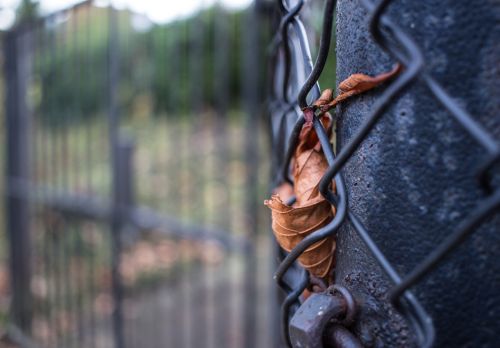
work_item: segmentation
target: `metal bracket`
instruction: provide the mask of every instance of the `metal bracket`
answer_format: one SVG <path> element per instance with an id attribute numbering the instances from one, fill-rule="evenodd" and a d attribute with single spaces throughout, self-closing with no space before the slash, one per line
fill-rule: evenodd
<path id="1" fill-rule="evenodd" d="M 351 318 L 353 309 L 351 303 L 352 298 L 346 299 L 344 292 L 339 292 L 341 296 L 336 295 L 332 291 L 328 290 L 325 292 L 312 294 L 302 305 L 297 311 L 290 322 L 289 329 L 292 346 L 295 348 L 323 348 L 333 343 L 335 347 L 349 347 L 358 348 L 362 347 L 361 343 L 346 329 L 338 324 L 330 325 L 333 319 L 338 319 L 341 323 L 345 317 Z"/>

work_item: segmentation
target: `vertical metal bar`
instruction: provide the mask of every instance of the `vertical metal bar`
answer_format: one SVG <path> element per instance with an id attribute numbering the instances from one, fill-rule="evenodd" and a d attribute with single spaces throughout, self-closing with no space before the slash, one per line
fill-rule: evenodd
<path id="1" fill-rule="evenodd" d="M 92 124 L 93 118 L 91 114 L 86 114 L 87 119 L 85 120 L 86 128 L 86 145 L 85 149 L 86 155 L 86 173 L 87 177 L 86 184 L 86 190 L 89 195 L 93 188 L 93 183 L 92 160 L 93 159 L 91 146 L 92 142 Z M 89 5 L 86 10 L 85 27 L 85 44 L 86 48 L 85 61 L 85 69 L 84 69 L 86 76 L 92 73 L 91 64 L 91 51 L 90 47 L 92 42 L 90 33 L 91 27 L 91 12 L 93 9 L 93 7 Z M 87 85 L 85 93 L 88 93 L 90 84 L 87 80 Z"/>
<path id="2" fill-rule="evenodd" d="M 10 271 L 12 294 L 12 302 L 11 307 L 13 322 L 27 334 L 31 333 L 32 321 L 32 295 L 30 291 L 31 271 L 30 258 L 31 244 L 29 226 L 29 205 L 28 188 L 25 186 L 29 179 L 29 138 L 30 116 L 26 98 L 28 86 L 28 80 L 31 68 L 31 36 L 29 31 L 23 32 L 11 31 L 6 34 L 4 43 L 5 51 L 6 113 L 7 142 L 6 147 L 6 186 L 7 190 L 6 205 L 6 227 L 9 240 L 10 262 Z"/>
<path id="3" fill-rule="evenodd" d="M 80 140 L 81 137 L 79 129 L 80 128 L 82 119 L 81 105 L 79 101 L 82 94 L 82 81 L 80 72 L 81 70 L 81 62 L 79 48 L 79 28 L 81 24 L 79 20 L 81 13 L 83 15 L 82 8 L 76 8 L 71 11 L 72 28 L 72 46 L 68 45 L 68 50 L 71 54 L 68 59 L 73 58 L 71 72 L 67 74 L 72 80 L 74 87 L 73 97 L 70 114 L 72 118 L 70 121 L 70 128 L 74 130 L 74 140 L 69 142 L 73 150 L 70 154 L 73 158 L 72 166 L 74 173 L 73 192 L 79 192 L 81 188 L 81 176 L 83 173 L 81 169 L 81 162 L 79 150 Z"/>
<path id="4" fill-rule="evenodd" d="M 228 119 L 227 114 L 229 93 L 228 92 L 229 81 L 231 74 L 229 67 L 230 57 L 229 33 L 228 14 L 217 3 L 214 21 L 214 44 L 213 48 L 214 60 L 214 69 L 213 80 L 215 116 L 214 125 L 215 131 L 216 151 L 215 170 L 214 175 L 217 182 L 224 191 L 226 198 L 221 202 L 220 196 L 213 201 L 219 202 L 215 209 L 217 216 L 216 223 L 231 234 L 231 213 L 227 214 L 227 209 L 231 207 L 231 199 L 232 175 L 229 164 L 229 152 L 230 146 L 227 142 L 232 140 L 228 135 L 227 125 Z M 233 278 L 229 276 L 231 269 L 230 264 L 233 250 L 227 250 L 225 262 L 221 266 L 221 273 L 228 276 L 221 280 L 226 283 L 223 289 L 228 292 L 227 298 L 215 294 L 216 308 L 215 318 L 225 318 L 230 325 L 226 325 L 219 321 L 215 321 L 220 325 L 215 326 L 215 347 L 227 347 L 230 340 L 229 336 L 232 332 L 232 323 L 234 323 L 230 306 L 233 294 Z M 226 302 L 226 304 L 221 304 L 217 301 Z"/>
<path id="5" fill-rule="evenodd" d="M 192 210 L 198 212 L 194 220 L 201 226 L 206 222 L 206 214 L 207 210 L 205 198 L 207 188 L 206 183 L 211 172 L 207 171 L 207 160 L 205 153 L 210 139 L 206 131 L 208 115 L 203 107 L 205 102 L 205 93 L 204 86 L 206 78 L 206 64 L 204 59 L 200 61 L 199 57 L 206 57 L 205 44 L 206 32 L 208 28 L 205 24 L 207 17 L 207 11 L 201 10 L 195 19 L 192 33 L 193 47 L 190 58 L 191 69 L 189 77 L 193 99 L 192 105 L 191 144 L 198 142 L 200 146 L 190 146 L 193 151 L 189 163 L 195 179 L 191 182 L 190 198 L 196 198 L 191 200 Z M 209 315 L 209 292 L 210 274 L 206 260 L 202 256 L 200 265 L 191 273 L 193 289 L 192 296 L 198 299 L 198 307 L 192 307 L 196 312 L 196 322 L 193 332 L 197 334 L 194 342 L 204 339 L 206 348 L 210 348 Z M 200 276 L 196 277 L 196 272 L 200 272 Z M 199 3 L 203 7 L 203 0 Z M 194 170 L 196 165 L 198 171 Z"/>
<path id="6" fill-rule="evenodd" d="M 66 347 L 71 347 L 72 326 L 73 322 L 72 301 L 72 288 L 71 275 L 69 268 L 68 237 L 72 233 L 71 224 L 75 223 L 70 219 L 63 217 L 63 222 L 58 230 L 58 236 L 60 279 L 62 284 L 60 301 L 62 302 L 63 308 L 61 312 L 64 323 L 61 325 L 63 338 L 63 345 Z M 72 192 L 71 184 L 70 151 L 69 147 L 72 146 L 70 129 L 71 107 L 71 100 L 66 103 L 57 105 L 62 109 L 61 136 L 62 141 L 61 146 L 62 164 L 61 173 L 63 181 L 63 190 L 66 192 Z M 61 73 L 60 78 L 66 88 L 70 88 L 70 66 L 69 57 L 70 41 L 69 34 L 70 28 L 69 23 L 71 16 L 61 24 L 61 38 L 60 59 Z"/>
<path id="7" fill-rule="evenodd" d="M 82 45 L 80 26 L 85 22 L 79 22 L 78 19 L 83 14 L 86 9 L 78 8 L 73 10 L 73 52 L 74 59 L 73 80 L 77 83 L 74 104 L 75 120 L 74 124 L 78 127 L 76 134 L 74 159 L 75 179 L 75 189 L 77 193 L 85 186 L 80 177 L 87 175 L 83 169 L 84 165 L 81 157 L 80 146 L 83 147 L 85 141 L 80 129 L 85 121 L 82 116 L 83 116 L 81 98 L 83 89 L 82 88 L 83 79 L 82 72 L 82 61 L 78 50 Z M 84 340 L 84 314 L 83 295 L 84 284 L 82 275 L 78 274 L 76 277 L 76 287 L 75 291 L 76 303 L 76 312 L 77 328 L 75 337 L 76 345 L 81 346 Z M 79 225 L 75 226 L 74 237 L 75 249 L 76 253 L 72 255 L 78 268 L 79 272 L 83 272 L 83 260 L 84 250 L 80 222 L 77 222 Z"/>
<path id="8" fill-rule="evenodd" d="M 90 303 L 89 314 L 89 327 L 90 325 L 89 334 L 89 347 L 94 348 L 96 347 L 96 329 L 95 306 L 95 260 L 93 251 L 90 251 L 90 254 L 88 258 L 88 267 L 86 277 L 88 283 L 87 290 L 89 294 Z"/>
<path id="9" fill-rule="evenodd" d="M 60 176 L 61 176 L 62 190 L 66 193 L 70 191 L 69 158 L 68 150 L 69 142 L 67 129 L 69 129 L 69 120 L 68 116 L 69 110 L 67 103 L 62 103 L 57 105 L 57 110 L 60 114 L 56 116 L 58 119 L 60 130 L 60 147 L 59 149 L 61 158 Z M 58 50 L 60 62 L 58 67 L 61 73 L 60 73 L 58 78 L 66 88 L 69 88 L 68 65 L 67 60 L 69 43 L 68 36 L 68 21 L 66 18 L 60 25 L 60 33 L 59 42 L 60 46 Z"/>
<path id="10" fill-rule="evenodd" d="M 165 133 L 165 143 L 160 142 L 160 149 L 166 150 L 163 155 L 168 157 L 168 161 L 166 161 L 165 179 L 162 183 L 165 188 L 163 199 L 163 203 L 159 209 L 167 213 L 169 212 L 169 203 L 170 193 L 172 186 L 170 174 L 171 173 L 170 168 L 172 159 L 171 154 L 170 139 L 169 135 L 170 131 L 170 126 L 174 122 L 166 122 Z M 165 347 L 170 347 L 174 346 L 172 339 L 174 334 L 172 324 L 168 325 L 165 325 L 166 322 L 171 323 L 172 313 L 169 313 L 168 309 L 170 302 L 169 300 L 166 304 L 162 304 L 159 308 L 159 314 L 156 320 L 161 323 L 164 334 L 157 336 L 161 336 L 161 344 Z M 170 50 L 168 36 L 167 26 L 158 27 L 158 33 L 161 29 L 161 35 L 163 46 L 157 47 L 162 50 L 160 54 L 164 54 L 165 58 L 161 60 L 166 64 L 162 64 L 163 70 L 160 75 L 166 82 L 171 80 L 174 84 L 174 75 L 171 69 L 168 68 L 171 64 L 172 57 L 169 56 Z M 164 109 L 158 112 L 165 112 L 165 121 L 168 121 L 171 116 L 169 113 L 169 108 L 171 104 L 172 96 L 168 93 L 162 97 L 166 98 L 167 102 L 163 105 Z M 156 83 L 156 87 L 160 84 Z M 171 286 L 169 283 L 167 286 Z"/>
<path id="11" fill-rule="evenodd" d="M 65 331 L 65 347 L 74 347 L 75 341 L 75 314 L 74 302 L 75 296 L 74 289 L 75 285 L 73 272 L 71 270 L 73 254 L 72 251 L 72 239 L 74 238 L 76 221 L 70 217 L 64 217 L 64 223 L 63 228 L 61 231 L 61 243 L 62 265 L 64 272 L 63 276 L 65 280 L 65 290 L 64 294 L 65 306 L 65 318 L 66 322 Z"/>
<path id="12" fill-rule="evenodd" d="M 117 141 L 114 151 L 113 166 L 113 205 L 112 228 L 112 252 L 113 256 L 112 265 L 112 279 L 113 283 L 112 287 L 114 303 L 113 319 L 114 323 L 115 346 L 120 348 L 125 346 L 123 326 L 123 309 L 124 289 L 120 273 L 120 261 L 122 241 L 121 235 L 123 231 L 124 225 L 129 209 L 133 204 L 132 165 L 132 156 L 134 145 L 131 140 L 121 137 Z"/>
<path id="13" fill-rule="evenodd" d="M 45 86 L 48 92 L 43 95 L 49 99 L 46 103 L 46 113 L 45 117 L 46 121 L 47 142 L 45 146 L 46 148 L 47 172 L 47 187 L 54 188 L 56 185 L 57 165 L 55 154 L 55 126 L 53 122 L 55 106 L 53 97 L 49 96 L 54 87 L 56 63 L 55 62 L 56 34 L 57 30 L 55 26 L 52 30 L 48 30 L 47 47 L 47 70 L 48 68 L 47 82 Z M 48 306 L 50 313 L 51 342 L 54 346 L 58 346 L 59 342 L 59 334 L 58 332 L 59 324 L 57 320 L 57 309 L 56 307 L 58 290 L 57 275 L 55 263 L 55 233 L 53 225 L 45 220 L 47 239 L 47 243 L 46 260 L 47 266 L 50 271 L 48 274 L 49 280 Z M 54 25 L 55 19 L 49 23 Z"/>
<path id="14" fill-rule="evenodd" d="M 116 10 L 111 5 L 108 9 L 108 40 L 107 63 L 108 82 L 107 89 L 107 104 L 108 110 L 107 114 L 108 118 L 108 136 L 110 143 L 110 149 L 112 153 L 117 148 L 119 120 L 118 119 L 118 111 L 117 90 L 119 79 L 119 75 L 118 28 L 118 15 Z"/>
<path id="15" fill-rule="evenodd" d="M 41 26 L 41 32 L 42 48 L 40 60 L 40 77 L 42 92 L 42 96 L 38 126 L 40 134 L 39 139 L 41 170 L 41 185 L 43 189 L 48 188 L 48 150 L 47 145 L 48 141 L 47 126 L 48 103 L 45 94 L 48 84 L 47 73 L 49 70 L 49 55 L 47 54 L 49 42 L 49 38 L 45 26 Z M 51 326 L 49 324 L 51 320 L 50 292 L 51 288 L 50 279 L 49 255 L 48 251 L 50 247 L 50 243 L 48 233 L 48 225 L 45 220 L 44 212 L 42 211 L 39 218 L 40 220 L 42 258 L 41 262 L 43 271 L 42 275 L 46 282 L 46 293 L 43 306 L 44 318 L 48 328 L 48 336 L 44 346 L 48 347 L 53 344 Z M 41 194 L 42 206 L 45 199 L 45 194 Z"/>
<path id="16" fill-rule="evenodd" d="M 245 150 L 246 176 L 245 214 L 246 236 L 248 240 L 245 258 L 244 287 L 246 293 L 244 297 L 244 348 L 256 347 L 256 337 L 257 333 L 256 326 L 257 282 L 257 266 L 255 248 L 257 229 L 258 205 L 256 197 L 258 163 L 257 156 L 257 146 L 256 137 L 257 133 L 258 97 L 257 89 L 258 77 L 258 58 L 257 31 L 259 27 L 259 17 L 253 5 L 245 15 L 244 21 L 243 40 L 242 90 L 243 94 L 243 105 L 245 116 Z"/>
<path id="17" fill-rule="evenodd" d="M 31 156 L 30 161 L 32 183 L 34 187 L 41 187 L 42 171 L 41 151 L 42 147 L 41 144 L 42 138 L 40 130 L 40 120 L 41 112 L 40 105 L 35 105 L 32 112 L 31 137 L 30 152 Z M 32 63 L 33 69 L 33 78 L 37 81 L 41 81 L 41 52 L 43 47 L 42 32 L 42 25 L 35 25 L 31 28 L 34 39 Z M 43 277 L 44 267 L 42 260 L 43 246 L 43 231 L 33 238 L 32 258 L 34 261 L 32 273 L 40 279 Z M 34 296 L 33 311 L 33 320 L 40 323 L 44 320 L 43 315 L 43 311 L 44 307 L 40 285 L 36 284 L 38 296 Z M 33 221 L 34 228 L 38 231 L 42 231 L 40 221 L 34 213 L 30 215 L 30 220 Z M 47 342 L 43 338 L 38 335 L 39 331 L 34 324 L 33 338 L 43 344 Z M 33 210 L 37 209 L 39 205 L 35 205 Z"/>
<path id="18" fill-rule="evenodd" d="M 54 306 L 54 312 L 55 326 L 57 341 L 57 346 L 64 345 L 64 339 L 63 332 L 64 328 L 62 323 L 61 316 L 63 301 L 64 293 L 63 291 L 64 287 L 62 282 L 61 261 L 60 263 L 61 255 L 61 240 L 60 242 L 61 223 L 59 220 L 53 227 L 51 231 L 51 240 L 53 248 L 52 262 L 54 271 L 54 297 L 52 305 Z"/>
<path id="19" fill-rule="evenodd" d="M 59 171 L 60 167 L 60 162 L 58 158 L 57 144 L 59 143 L 59 126 L 56 122 L 59 116 L 57 113 L 57 107 L 54 96 L 50 100 L 49 126 L 50 132 L 50 154 L 51 160 L 50 169 L 51 186 L 55 189 L 59 190 L 61 186 Z M 51 89 L 55 90 L 57 85 L 56 81 L 60 78 L 58 72 L 58 56 L 56 53 L 59 48 L 58 42 L 60 34 L 59 35 L 60 27 L 56 24 L 59 18 L 55 17 L 54 20 L 54 27 L 51 31 L 50 54 L 50 78 L 49 78 Z"/>
<path id="20" fill-rule="evenodd" d="M 96 347 L 96 319 L 94 306 L 95 300 L 95 264 L 94 251 L 89 249 L 89 254 L 86 258 L 87 267 L 86 268 L 85 283 L 86 281 L 85 291 L 87 294 L 87 301 L 90 301 L 86 320 L 88 323 L 88 339 L 85 343 L 91 348 Z M 86 155 L 86 173 L 87 177 L 86 184 L 87 195 L 93 193 L 93 174 L 92 167 L 96 159 L 93 155 L 93 136 L 92 127 L 94 122 L 97 123 L 97 116 L 87 114 L 87 119 L 85 120 L 86 128 L 85 136 L 86 140 L 86 145 L 85 149 Z M 92 38 L 91 33 L 91 15 L 96 8 L 88 6 L 86 10 L 85 23 L 85 47 L 86 45 L 85 68 L 84 70 L 87 75 L 92 73 L 92 61 L 97 58 L 91 55 Z M 90 84 L 87 80 L 87 89 Z M 88 88 L 85 92 L 88 93 Z M 98 110 L 93 111 L 97 113 Z"/>
<path id="21" fill-rule="evenodd" d="M 133 61 L 132 40 L 136 40 L 133 29 L 128 21 L 120 21 L 119 26 L 119 32 L 126 34 L 120 36 L 120 57 L 124 57 L 120 61 L 119 73 L 120 77 L 120 85 L 126 85 L 134 88 L 133 84 L 134 68 L 131 63 Z M 124 315 L 124 340 L 127 347 L 138 347 L 137 338 L 138 332 L 144 334 L 138 327 L 138 322 L 137 318 L 141 316 L 130 316 Z M 124 303 L 123 307 L 124 313 L 135 310 L 138 293 L 135 287 L 136 283 L 123 284 L 124 298 Z M 123 102 L 119 104 L 120 116 L 129 123 L 132 117 L 131 111 L 125 98 L 120 98 Z M 125 244 L 129 244 L 131 241 L 135 241 L 135 238 L 128 235 L 122 237 L 126 240 Z M 132 93 L 126 97 L 134 98 Z M 146 54 L 147 58 L 151 55 Z M 133 173 L 127 173 L 132 175 Z"/>
<path id="22" fill-rule="evenodd" d="M 168 131 L 167 138 L 167 149 L 170 153 L 171 162 L 169 170 L 172 173 L 166 177 L 170 187 L 169 201 L 175 204 L 169 204 L 168 211 L 176 215 L 181 216 L 182 212 L 182 203 L 180 185 L 182 182 L 182 152 L 174 156 L 174 150 L 181 141 L 182 119 L 183 106 L 180 91 L 181 88 L 172 90 L 172 98 L 173 102 L 172 109 L 172 115 L 169 115 L 172 121 L 167 123 L 172 128 Z M 184 52 L 182 49 L 182 43 L 183 27 L 178 22 L 170 29 L 164 28 L 165 31 L 171 30 L 170 36 L 176 37 L 172 46 L 172 51 L 168 53 L 168 59 L 171 70 L 170 78 L 173 85 L 182 86 L 182 75 Z M 166 347 L 183 347 L 182 342 L 182 331 L 179 327 L 184 321 L 184 314 L 180 311 L 178 320 L 171 319 L 177 314 L 176 313 L 168 313 L 168 321 L 173 323 L 167 328 L 169 335 L 169 340 Z M 174 289 L 174 296 L 178 296 L 178 289 Z"/>
<path id="23" fill-rule="evenodd" d="M 52 326 L 53 318 L 53 309 L 51 305 L 53 286 L 51 276 L 53 273 L 50 269 L 51 263 L 50 265 L 51 257 L 50 259 L 51 250 L 52 246 L 50 238 L 50 232 L 49 227 L 45 220 L 45 216 L 42 215 L 43 223 L 43 241 L 42 245 L 43 249 L 43 263 L 45 271 L 44 276 L 46 280 L 46 284 L 47 292 L 45 302 L 45 319 L 47 323 L 48 329 L 48 338 L 46 342 L 46 347 L 51 347 L 55 345 L 54 337 L 53 324 Z"/>
<path id="24" fill-rule="evenodd" d="M 52 288 L 51 279 L 50 254 L 51 244 L 49 232 L 49 226 L 46 220 L 45 212 L 43 206 L 46 199 L 45 190 L 49 185 L 49 150 L 48 146 L 49 140 L 48 128 L 50 107 L 47 99 L 46 92 L 49 88 L 50 77 L 49 76 L 51 67 L 49 50 L 50 50 L 50 35 L 45 25 L 39 25 L 40 37 L 39 68 L 42 97 L 37 123 L 39 136 L 39 149 L 37 161 L 40 165 L 40 177 L 39 184 L 42 189 L 41 196 L 41 210 L 38 217 L 39 227 L 41 258 L 40 262 L 42 271 L 41 275 L 45 281 L 46 285 L 46 292 L 42 307 L 44 321 L 47 326 L 47 337 L 44 341 L 44 347 L 54 347 L 52 317 L 51 295 Z"/>
<path id="25" fill-rule="evenodd" d="M 181 131 L 180 142 L 184 145 L 180 147 L 181 169 L 181 189 L 180 193 L 181 213 L 184 222 L 189 215 L 191 208 L 189 199 L 186 188 L 191 185 L 190 181 L 192 177 L 189 170 L 189 164 L 188 159 L 190 154 L 189 147 L 190 136 L 189 121 L 188 119 L 190 110 L 189 98 L 189 94 L 183 94 L 181 102 Z M 180 287 L 182 306 L 181 313 L 181 347 L 186 348 L 193 347 L 193 343 L 192 332 L 190 328 L 194 323 L 191 307 L 192 291 L 189 273 L 192 268 L 186 260 L 189 256 L 189 249 L 180 256 L 183 260 L 181 272 L 181 287 Z M 191 52 L 189 43 L 183 51 L 184 56 L 182 61 L 187 79 L 185 82 L 185 90 L 190 92 L 191 82 L 189 78 L 190 66 L 188 62 Z M 188 43 L 190 39 L 190 32 L 191 28 L 187 21 L 182 25 L 183 33 Z"/>
<path id="26" fill-rule="evenodd" d="M 155 76 L 161 72 L 160 67 L 157 66 L 155 58 L 158 54 L 156 51 L 159 47 L 156 42 L 156 27 L 151 30 L 151 37 L 144 40 L 144 52 L 146 52 L 146 56 L 150 63 L 145 65 L 142 69 L 147 69 L 146 80 L 144 83 L 147 90 L 146 93 L 153 96 L 157 95 L 154 92 L 155 84 Z M 159 115 L 155 114 L 155 104 L 153 100 L 152 105 L 147 116 L 149 121 L 146 127 L 148 133 L 152 135 L 155 141 L 151 142 L 148 155 L 150 157 L 153 167 L 158 159 L 158 143 L 156 139 L 158 132 L 158 127 Z M 159 321 L 161 306 L 153 306 L 153 309 L 148 314 L 151 325 L 149 325 L 152 346 L 160 346 L 164 345 L 159 341 L 163 336 L 161 333 L 163 324 Z M 150 185 L 148 185 L 150 201 L 151 206 L 157 210 L 161 209 L 162 202 L 161 195 L 162 192 L 153 175 L 149 181 Z"/>
<path id="27" fill-rule="evenodd" d="M 111 225 L 112 258 L 111 263 L 113 304 L 113 311 L 112 318 L 113 322 L 114 342 L 116 348 L 121 348 L 125 347 L 123 325 L 123 307 L 124 291 L 120 273 L 121 245 L 121 233 L 123 228 L 124 214 L 126 214 L 124 207 L 127 203 L 127 175 L 131 172 L 130 163 L 131 146 L 126 143 L 121 143 L 118 137 L 118 129 L 119 125 L 118 114 L 117 88 L 119 83 L 118 38 L 118 13 L 111 5 L 108 9 L 109 30 L 108 37 L 108 128 L 110 145 L 110 149 L 112 157 L 112 183 L 113 211 Z"/>
<path id="28" fill-rule="evenodd" d="M 61 281 L 60 252 L 59 248 L 60 246 L 60 220 L 55 223 L 50 223 L 50 242 L 51 247 L 50 260 L 53 278 L 52 283 L 53 287 L 51 308 L 52 310 L 52 323 L 55 339 L 55 345 L 60 347 L 62 339 L 61 305 L 63 296 L 63 285 Z M 60 127 L 59 123 L 61 115 L 59 112 L 58 106 L 55 102 L 55 98 L 51 98 L 49 118 L 49 128 L 51 133 L 50 140 L 51 174 L 52 186 L 57 189 L 61 189 L 62 185 L 61 166 L 61 162 L 58 156 L 59 152 L 58 145 L 60 142 Z M 60 39 L 60 27 L 55 24 L 51 34 L 50 53 L 50 68 L 49 91 L 54 91 L 57 87 L 57 82 L 60 77 L 58 60 L 60 56 L 57 52 L 60 47 L 58 43 Z M 60 18 L 54 17 L 54 25 Z"/>

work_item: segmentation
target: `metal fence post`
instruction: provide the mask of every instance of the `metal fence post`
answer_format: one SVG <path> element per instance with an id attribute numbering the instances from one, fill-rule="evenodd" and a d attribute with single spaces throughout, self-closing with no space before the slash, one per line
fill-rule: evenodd
<path id="1" fill-rule="evenodd" d="M 112 230 L 112 287 L 114 307 L 113 314 L 113 319 L 115 343 L 115 347 L 120 348 L 125 347 L 124 334 L 123 302 L 125 293 L 120 270 L 121 256 L 124 234 L 127 220 L 130 209 L 133 205 L 133 182 L 132 161 L 134 145 L 132 140 L 121 138 L 117 140 L 115 149 L 112 152 L 114 156 L 113 161 L 113 202 L 111 228 Z"/>
<path id="2" fill-rule="evenodd" d="M 425 87 L 423 73 L 430 74 L 440 82 L 456 103 L 473 115 L 475 119 L 497 138 L 500 134 L 500 105 L 494 91 L 498 91 L 498 38 L 500 34 L 495 15 L 500 8 L 489 1 L 466 2 L 444 1 L 430 3 L 394 1 L 383 14 L 402 27 L 422 49 L 425 65 L 421 78 L 396 99 L 344 168 L 350 207 L 360 218 L 382 250 L 401 275 L 407 274 L 456 228 L 485 197 L 474 175 L 484 152 L 465 130 L 436 99 L 431 89 Z M 436 347 L 493 345 L 500 330 L 499 309 L 498 213 L 496 219 L 482 226 L 429 275 L 411 289 L 432 317 L 436 330 Z M 379 346 L 413 346 L 412 331 L 388 303 L 384 292 L 391 286 L 352 227 L 345 227 L 339 232 L 336 280 L 351 289 L 364 303 L 356 329 L 364 344 Z M 339 1 L 337 23 L 337 74 L 339 82 L 356 72 L 375 74 L 389 70 L 394 63 L 373 40 L 366 22 L 370 14 L 361 4 L 368 1 Z M 382 94 L 383 88 L 368 93 L 340 107 L 338 140 L 340 149 L 353 137 Z"/>
<path id="3" fill-rule="evenodd" d="M 113 327 L 115 348 L 125 348 L 124 333 L 123 303 L 124 297 L 124 289 L 120 269 L 124 224 L 131 202 L 132 195 L 131 182 L 131 158 L 133 146 L 132 142 L 124 141 L 119 136 L 119 110 L 118 101 L 119 71 L 119 50 L 118 13 L 111 5 L 108 9 L 108 58 L 107 62 L 108 76 L 108 130 L 110 150 L 112 159 L 112 206 L 111 229 L 112 257 L 111 263 L 113 307 Z"/>
<path id="4" fill-rule="evenodd" d="M 31 65 L 31 56 L 30 48 L 31 36 L 29 31 L 13 30 L 6 34 L 4 43 L 5 61 L 6 109 L 6 224 L 9 245 L 10 259 L 10 275 L 12 296 L 11 311 L 13 324 L 17 326 L 26 334 L 30 334 L 32 318 L 31 271 L 31 247 L 29 225 L 29 212 L 28 189 L 27 184 L 29 177 L 29 125 L 30 113 L 27 102 L 27 94 Z"/>

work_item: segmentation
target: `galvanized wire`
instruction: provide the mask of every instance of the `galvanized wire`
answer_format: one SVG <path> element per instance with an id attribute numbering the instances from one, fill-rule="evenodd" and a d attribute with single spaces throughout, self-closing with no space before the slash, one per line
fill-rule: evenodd
<path id="1" fill-rule="evenodd" d="M 282 324 L 285 341 L 290 345 L 287 329 L 291 306 L 298 304 L 300 294 L 307 285 L 303 280 L 291 279 L 285 280 L 286 273 L 293 267 L 297 268 L 296 260 L 309 247 L 322 239 L 335 235 L 343 224 L 349 223 L 359 235 L 379 264 L 394 284 L 394 288 L 389 291 L 389 298 L 395 306 L 413 326 L 418 345 L 422 347 L 429 347 L 433 344 L 435 333 L 432 320 L 409 290 L 413 286 L 432 270 L 500 207 L 500 192 L 493 191 L 489 172 L 500 157 L 500 148 L 498 142 L 462 108 L 450 97 L 429 72 L 423 69 L 425 63 L 422 52 L 418 46 L 409 35 L 384 14 L 391 0 L 383 0 L 376 4 L 369 0 L 362 0 L 362 4 L 369 12 L 369 29 L 376 43 L 404 67 L 403 72 L 389 85 L 375 103 L 370 114 L 349 141 L 335 155 L 327 133 L 315 114 L 313 123 L 329 166 L 320 183 L 320 192 L 336 209 L 336 215 L 330 223 L 306 237 L 282 260 L 275 274 L 275 279 L 288 295 L 282 307 Z M 347 194 L 342 174 L 343 168 L 383 115 L 392 102 L 417 80 L 424 83 L 433 95 L 449 113 L 475 140 L 486 152 L 485 158 L 477 173 L 478 180 L 488 197 L 480 203 L 464 221 L 457 227 L 456 231 L 447 238 L 424 260 L 409 274 L 402 279 L 378 247 L 360 220 L 347 206 Z M 284 52 L 284 59 L 276 59 L 277 65 L 284 65 L 285 72 L 282 99 L 273 100 L 274 105 L 297 105 L 305 112 L 314 112 L 313 108 L 307 103 L 306 98 L 312 87 L 316 86 L 328 56 L 331 34 L 335 1 L 326 0 L 323 27 L 318 57 L 312 71 L 306 72 L 309 76 L 303 84 L 295 102 L 289 104 L 286 92 L 298 88 L 286 85 L 291 81 L 287 74 L 300 59 L 308 60 L 310 56 L 307 46 L 302 47 L 300 54 L 289 57 L 289 31 L 293 31 L 303 41 L 308 41 L 304 31 L 288 23 L 301 23 L 299 17 L 302 2 L 292 9 L 278 0 L 283 16 L 279 36 L 278 55 L 280 47 Z M 305 116 L 299 114 L 292 131 L 287 133 L 285 129 L 276 136 L 275 142 L 283 142 L 283 138 L 288 138 L 288 146 L 284 160 L 277 174 L 277 183 L 287 181 L 292 183 L 289 177 L 290 163 L 298 143 L 298 136 L 305 121 Z M 335 178 L 337 192 L 332 192 L 328 187 Z"/>

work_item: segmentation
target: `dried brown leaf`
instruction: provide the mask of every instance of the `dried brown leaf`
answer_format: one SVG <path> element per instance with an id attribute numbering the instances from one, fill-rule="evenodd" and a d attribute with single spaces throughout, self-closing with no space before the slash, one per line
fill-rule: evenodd
<path id="1" fill-rule="evenodd" d="M 299 143 L 292 159 L 293 169 L 294 186 L 283 184 L 276 189 L 271 199 L 263 203 L 272 210 L 272 227 L 275 237 L 282 248 L 289 252 L 301 241 L 310 234 L 329 223 L 335 215 L 335 210 L 329 202 L 319 192 L 319 182 L 328 168 L 328 164 L 313 126 L 313 108 L 308 108 L 303 111 L 306 121 L 301 130 L 299 137 Z M 339 85 L 340 94 L 334 99 L 332 90 L 325 90 L 313 105 L 321 110 L 320 121 L 330 136 L 332 124 L 332 117 L 326 112 L 340 102 L 352 96 L 376 87 L 396 75 L 401 69 L 398 64 L 392 71 L 372 77 L 364 74 L 353 74 Z M 327 278 L 335 264 L 334 254 L 336 246 L 335 238 L 331 237 L 320 241 L 311 246 L 299 257 L 299 261 L 312 275 L 322 278 Z M 286 203 L 294 194 L 296 198 L 295 203 L 291 206 Z M 335 190 L 335 182 L 332 182 L 332 190 Z"/>
<path id="2" fill-rule="evenodd" d="M 321 107 L 322 111 L 326 112 L 334 107 L 339 103 L 355 95 L 357 95 L 374 88 L 396 76 L 402 69 L 401 65 L 397 64 L 391 71 L 377 75 L 373 77 L 368 75 L 359 73 L 351 75 L 339 84 L 339 93 L 337 97 L 333 99 L 333 92 L 330 90 L 325 90 L 319 100 L 314 105 Z"/>
<path id="3" fill-rule="evenodd" d="M 278 195 L 283 200 L 286 202 L 294 196 L 294 190 L 292 185 L 287 182 L 285 182 L 273 190 L 273 194 Z"/>
<path id="4" fill-rule="evenodd" d="M 308 235 L 329 223 L 334 215 L 334 210 L 329 202 L 325 200 L 319 192 L 318 185 L 328 166 L 328 165 L 311 122 L 306 122 L 301 131 L 298 145 L 293 158 L 293 170 L 294 184 L 293 188 L 288 184 L 284 184 L 278 187 L 270 200 L 264 202 L 272 211 L 272 228 L 278 242 L 283 249 L 289 252 L 302 240 Z M 299 258 L 299 262 L 314 275 L 323 278 L 327 276 L 334 263 L 333 257 L 335 248 L 335 241 L 330 238 L 318 242 L 309 247 Z M 321 117 L 321 122 L 329 132 L 332 121 L 330 115 L 326 114 Z M 292 207 L 284 203 L 291 197 L 291 193 L 295 194 L 296 200 Z"/>

